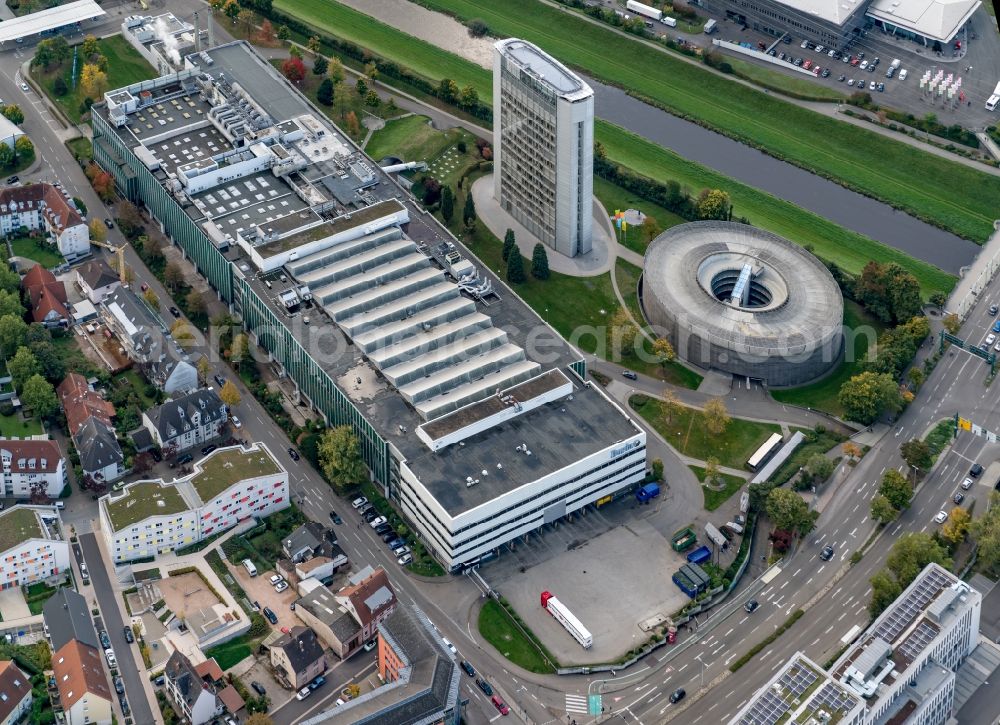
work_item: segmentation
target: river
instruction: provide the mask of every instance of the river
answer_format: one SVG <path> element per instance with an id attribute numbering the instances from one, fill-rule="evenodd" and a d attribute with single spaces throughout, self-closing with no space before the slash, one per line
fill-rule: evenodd
<path id="1" fill-rule="evenodd" d="M 633 98 L 622 90 L 587 78 L 595 93 L 595 115 L 691 160 L 790 202 L 839 224 L 954 274 L 973 260 L 980 248 L 977 244 L 923 222 L 888 205 L 852 191 L 817 175 Z M 427 9 L 405 0 L 339 0 L 350 6 L 402 31 L 463 57 L 483 67 L 492 67 L 492 40 L 471 38 L 465 28 L 451 17 Z"/>

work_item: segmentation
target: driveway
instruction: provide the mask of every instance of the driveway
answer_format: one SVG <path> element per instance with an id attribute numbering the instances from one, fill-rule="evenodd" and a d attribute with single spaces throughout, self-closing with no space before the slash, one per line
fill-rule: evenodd
<path id="1" fill-rule="evenodd" d="M 94 533 L 80 535 L 79 539 L 92 579 L 101 614 L 119 664 L 119 670 L 124 682 L 128 701 L 136 723 L 154 723 L 153 716 L 141 678 L 145 670 L 141 665 L 141 659 L 136 661 L 137 650 L 135 646 L 127 644 L 123 633 L 124 623 L 118 604 L 118 588 L 114 586 L 108 574 L 108 564 L 104 561 Z"/>
<path id="2" fill-rule="evenodd" d="M 0 614 L 5 622 L 24 618 L 31 616 L 30 610 L 25 601 L 22 593 L 19 587 L 12 588 L 0 591 Z"/>
<path id="3" fill-rule="evenodd" d="M 286 627 L 290 628 L 303 624 L 291 610 L 290 605 L 299 597 L 292 586 L 280 594 L 276 592 L 269 582 L 269 577 L 276 573 L 273 569 L 259 572 L 256 577 L 250 577 L 244 567 L 230 565 L 230 570 L 246 593 L 251 602 L 257 601 L 261 608 L 268 607 L 278 616 L 277 628 Z"/>

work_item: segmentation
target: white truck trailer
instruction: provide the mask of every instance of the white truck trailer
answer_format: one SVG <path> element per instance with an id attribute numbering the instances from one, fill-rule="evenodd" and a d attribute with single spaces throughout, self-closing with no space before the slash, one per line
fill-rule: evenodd
<path id="1" fill-rule="evenodd" d="M 634 0 L 627 0 L 626 7 L 627 10 L 652 19 L 659 22 L 663 16 L 663 12 L 653 7 Z"/>
<path id="2" fill-rule="evenodd" d="M 567 607 L 548 591 L 542 591 L 541 596 L 541 605 L 585 648 L 590 648 L 592 644 L 592 635 L 572 613 Z"/>
<path id="3" fill-rule="evenodd" d="M 1000 104 L 1000 83 L 998 83 L 992 94 L 989 97 L 986 102 L 985 107 L 987 110 L 994 111 Z"/>

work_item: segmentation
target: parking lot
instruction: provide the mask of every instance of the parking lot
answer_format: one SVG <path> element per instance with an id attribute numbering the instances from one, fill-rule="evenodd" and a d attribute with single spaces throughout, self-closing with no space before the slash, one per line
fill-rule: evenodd
<path id="1" fill-rule="evenodd" d="M 261 608 L 268 607 L 274 612 L 278 619 L 277 628 L 287 627 L 291 628 L 302 623 L 296 616 L 289 606 L 299 597 L 292 586 L 279 594 L 269 582 L 269 577 L 275 574 L 274 570 L 259 571 L 257 577 L 250 577 L 243 565 L 228 565 L 230 570 L 246 593 L 249 600 L 258 602 Z"/>

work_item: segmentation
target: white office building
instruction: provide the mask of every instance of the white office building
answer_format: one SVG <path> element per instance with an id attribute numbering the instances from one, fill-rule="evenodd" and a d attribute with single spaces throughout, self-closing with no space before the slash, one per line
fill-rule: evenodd
<path id="1" fill-rule="evenodd" d="M 102 530 L 116 563 L 168 553 L 225 530 L 248 518 L 262 518 L 289 505 L 288 474 L 262 442 L 247 448 L 237 446 L 216 450 L 195 465 L 195 470 L 187 476 L 168 483 L 161 480 L 138 481 L 101 498 L 99 510 Z"/>
<path id="2" fill-rule="evenodd" d="M 592 89 L 577 75 L 537 47 L 523 40 L 512 38 L 496 42 L 494 54 L 494 195 L 502 208 L 546 245 L 569 257 L 589 253 L 592 244 L 593 146 L 594 97 Z"/>
<path id="3" fill-rule="evenodd" d="M 952 719 L 957 669 L 978 645 L 982 595 L 938 564 L 929 564 L 894 602 L 862 634 L 826 672 L 798 652 L 730 721 L 731 725 L 773 725 L 779 722 L 809 722 L 806 710 L 819 722 L 838 722 L 850 725 L 881 725 L 904 722 L 908 725 L 942 725 Z M 838 720 L 823 719 L 819 713 L 838 714 Z"/>

